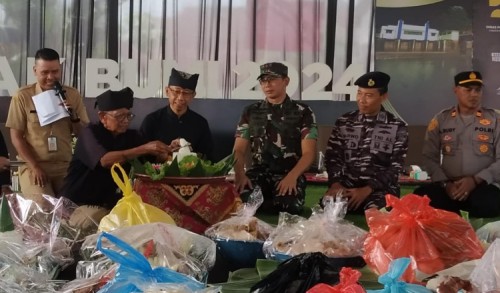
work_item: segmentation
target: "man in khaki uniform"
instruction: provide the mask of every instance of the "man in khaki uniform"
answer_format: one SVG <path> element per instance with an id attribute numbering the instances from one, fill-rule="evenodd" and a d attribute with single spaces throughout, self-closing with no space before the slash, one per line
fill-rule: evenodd
<path id="1" fill-rule="evenodd" d="M 424 164 L 432 179 L 433 183 L 418 188 L 414 192 L 420 195 L 428 195 L 431 200 L 431 205 L 437 208 L 457 212 L 461 210 L 468 211 L 475 217 L 494 217 L 500 215 L 500 191 L 499 187 L 500 179 L 500 115 L 496 110 L 481 106 L 482 90 L 482 75 L 476 71 L 467 71 L 456 74 L 454 91 L 459 105 L 444 110 L 437 114 L 428 125 L 423 150 Z"/>
<path id="2" fill-rule="evenodd" d="M 12 142 L 21 159 L 25 164 L 19 168 L 20 175 L 19 180 L 22 193 L 27 197 L 35 199 L 42 194 L 46 194 L 54 196 L 58 195 L 63 183 L 72 154 L 72 134 L 77 135 L 81 126 L 89 122 L 85 107 L 77 90 L 71 87 L 63 86 L 65 101 L 59 106 L 67 108 L 71 116 L 60 119 L 45 126 L 41 126 L 32 97 L 45 91 L 52 90 L 61 77 L 61 69 L 59 55 L 54 49 L 44 48 L 37 51 L 35 55 L 35 63 L 33 71 L 38 82 L 20 88 L 12 98 L 5 127 L 9 127 Z"/>

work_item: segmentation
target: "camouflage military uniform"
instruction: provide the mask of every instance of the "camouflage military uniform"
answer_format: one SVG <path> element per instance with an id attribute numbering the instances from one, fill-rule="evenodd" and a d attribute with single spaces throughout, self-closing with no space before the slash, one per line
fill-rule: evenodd
<path id="1" fill-rule="evenodd" d="M 272 199 L 273 205 L 279 209 L 295 213 L 300 212 L 304 203 L 306 181 L 304 176 L 299 177 L 297 183 L 298 195 L 276 196 L 276 186 L 281 180 L 297 163 L 301 156 L 301 140 L 306 139 L 317 139 L 317 128 L 314 114 L 307 105 L 293 101 L 287 96 L 282 104 L 274 105 L 264 100 L 251 105 L 245 108 L 237 127 L 236 136 L 250 141 L 252 157 L 252 167 L 245 173 L 251 181 L 253 186 L 259 185 L 262 189 L 265 200 Z M 245 190 L 241 195 L 244 201 L 252 190 Z"/>
<path id="2" fill-rule="evenodd" d="M 325 163 L 328 174 L 329 186 L 337 182 L 347 188 L 357 188 L 369 185 L 374 191 L 365 201 L 357 212 L 362 212 L 373 204 L 380 208 L 385 206 L 385 197 L 387 193 L 399 195 L 400 189 L 398 182 L 399 175 L 402 171 L 408 145 L 408 136 L 406 124 L 383 108 L 376 116 L 370 117 L 360 114 L 357 110 L 345 114 L 337 120 L 329 139 L 325 156 Z"/>
<path id="3" fill-rule="evenodd" d="M 500 215 L 500 191 L 499 187 L 500 181 L 500 127 L 499 123 L 500 115 L 496 110 L 488 108 L 480 108 L 475 115 L 464 116 L 460 115 L 455 107 L 451 107 L 442 111 L 433 118 L 429 124 L 426 133 L 423 151 L 424 163 L 426 169 L 434 183 L 420 187 L 413 192 L 417 194 L 430 196 L 431 205 L 437 208 L 458 212 L 462 210 L 469 211 L 472 216 L 481 217 L 491 217 Z M 459 179 L 468 176 L 477 176 L 485 181 L 476 187 L 465 201 L 454 200 L 449 197 L 442 182 Z"/>

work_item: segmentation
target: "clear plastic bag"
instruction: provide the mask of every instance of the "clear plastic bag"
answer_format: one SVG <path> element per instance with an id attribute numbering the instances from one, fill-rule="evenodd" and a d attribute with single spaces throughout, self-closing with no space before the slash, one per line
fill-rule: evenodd
<path id="1" fill-rule="evenodd" d="M 500 238 L 500 221 L 494 221 L 496 222 L 491 222 L 486 224 L 477 230 L 476 233 L 479 239 L 484 242 L 487 243 L 491 243 L 496 240 L 494 239 Z"/>
<path id="2" fill-rule="evenodd" d="M 363 255 L 363 243 L 366 236 L 367 232 L 342 218 L 346 215 L 346 208 L 347 202 L 340 197 L 329 197 L 329 200 L 324 200 L 324 210 L 318 206 L 313 209 L 313 213 L 308 220 L 298 216 L 293 216 L 286 213 L 280 213 L 279 223 L 275 230 L 269 237 L 264 244 L 264 251 L 267 258 L 276 258 L 277 255 L 282 255 L 293 256 L 301 253 L 314 252 L 321 252 L 329 257 L 336 257 L 340 258 L 351 257 L 357 257 Z"/>
<path id="3" fill-rule="evenodd" d="M 21 233 L 25 245 L 32 247 L 38 247 L 41 251 L 37 258 L 38 270 L 42 272 L 50 272 L 57 266 L 62 269 L 74 261 L 74 253 L 78 252 L 80 245 L 85 237 L 93 233 L 97 230 L 97 225 L 83 229 L 72 227 L 69 221 L 70 216 L 78 206 L 70 200 L 63 197 L 57 198 L 47 195 L 41 195 L 41 203 L 24 198 L 21 194 L 10 194 L 4 196 L 8 199 L 11 217 L 17 231 Z"/>
<path id="4" fill-rule="evenodd" d="M 250 196 L 248 202 L 244 203 L 241 208 L 234 216 L 215 224 L 210 227 L 205 231 L 205 235 L 213 239 L 220 239 L 246 241 L 259 241 L 263 242 L 269 235 L 274 228 L 270 225 L 263 221 L 258 219 L 254 216 L 258 208 L 260 207 L 264 200 L 261 189 L 257 186 Z"/>
<path id="5" fill-rule="evenodd" d="M 191 276 L 197 280 L 202 282 L 206 282 L 209 270 L 212 268 L 215 262 L 215 243 L 206 237 L 191 232 L 182 228 L 172 225 L 164 223 L 153 223 L 122 228 L 111 231 L 110 234 L 114 235 L 128 243 L 135 249 L 141 252 L 148 260 L 153 267 L 160 266 L 167 267 L 175 271 Z M 92 235 L 87 237 L 81 248 L 81 253 L 85 261 L 101 261 L 105 259 L 102 253 L 96 249 L 97 239 L 99 235 Z M 103 246 L 108 243 L 103 239 Z M 101 268 L 105 269 L 104 264 Z"/>
<path id="6" fill-rule="evenodd" d="M 496 239 L 488 249 L 484 255 L 479 261 L 476 267 L 472 272 L 470 276 L 470 279 L 473 285 L 477 288 L 479 292 L 500 292 L 500 239 Z"/>

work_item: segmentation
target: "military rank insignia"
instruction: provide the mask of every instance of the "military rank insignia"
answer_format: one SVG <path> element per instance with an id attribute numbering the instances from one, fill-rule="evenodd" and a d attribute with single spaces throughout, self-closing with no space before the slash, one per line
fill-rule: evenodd
<path id="1" fill-rule="evenodd" d="M 488 119 L 482 119 L 478 122 L 481 124 L 486 126 L 491 124 L 492 122 Z"/>

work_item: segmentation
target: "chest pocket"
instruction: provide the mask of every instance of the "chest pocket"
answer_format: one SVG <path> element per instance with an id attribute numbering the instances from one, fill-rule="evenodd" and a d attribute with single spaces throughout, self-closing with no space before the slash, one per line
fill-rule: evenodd
<path id="1" fill-rule="evenodd" d="M 440 133 L 440 140 L 441 150 L 443 155 L 454 155 L 457 146 L 455 145 L 457 144 L 456 134 L 454 131 L 450 132 Z"/>
<path id="2" fill-rule="evenodd" d="M 359 127 L 345 126 L 341 126 L 340 128 L 340 132 L 342 136 L 345 140 L 345 145 L 347 149 L 351 150 L 358 149 L 361 138 L 361 133 L 362 129 Z"/>
<path id="3" fill-rule="evenodd" d="M 282 138 L 285 139 L 290 139 L 294 140 L 301 136 L 301 131 L 301 113 L 298 111 L 293 111 L 285 114 L 283 118 L 284 119 L 282 124 L 281 127 Z"/>
<path id="4" fill-rule="evenodd" d="M 372 136 L 370 148 L 371 152 L 378 152 L 388 154 L 392 154 L 394 144 L 396 140 L 397 130 L 397 125 L 387 125 L 376 125 L 373 131 Z"/>
<path id="5" fill-rule="evenodd" d="M 249 123 L 249 131 L 250 137 L 261 137 L 266 134 L 267 117 L 266 113 L 261 111 L 254 113 L 250 116 Z"/>

